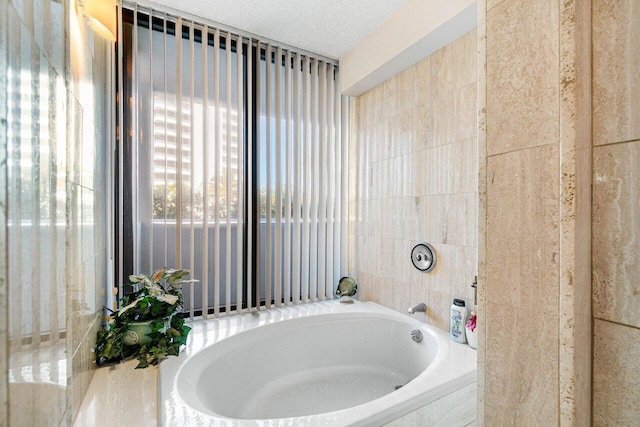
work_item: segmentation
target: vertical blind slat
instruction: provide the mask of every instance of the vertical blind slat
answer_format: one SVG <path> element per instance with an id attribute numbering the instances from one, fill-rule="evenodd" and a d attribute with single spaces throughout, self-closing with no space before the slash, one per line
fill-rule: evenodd
<path id="1" fill-rule="evenodd" d="M 334 212 L 335 200 L 334 200 L 336 164 L 335 150 L 334 115 L 334 89 L 333 66 L 327 63 L 327 78 L 328 84 L 327 95 L 329 99 L 327 106 L 328 117 L 327 122 L 329 161 L 328 189 L 327 220 L 327 246 L 326 257 L 327 261 L 326 276 L 326 294 L 330 299 L 333 295 L 334 273 L 334 259 L 333 255 L 335 250 L 334 245 Z"/>
<path id="2" fill-rule="evenodd" d="M 167 118 L 168 114 L 167 65 L 167 27 L 168 23 L 166 13 L 163 20 L 163 115 L 164 135 L 163 139 L 164 147 L 164 197 L 164 203 L 167 207 L 168 195 L 168 190 L 167 186 L 168 176 L 168 127 Z M 163 231 L 164 243 L 164 258 L 163 265 L 168 265 L 168 238 L 167 234 L 168 224 L 168 209 L 164 208 L 164 215 Z"/>
<path id="3" fill-rule="evenodd" d="M 299 303 L 301 290 L 300 281 L 300 264 L 302 259 L 300 254 L 301 222 L 301 199 L 300 195 L 301 189 L 301 177 L 300 173 L 301 151 L 301 143 L 300 134 L 301 130 L 300 79 L 300 55 L 294 54 L 293 93 L 294 111 L 293 128 L 293 163 L 294 167 L 293 188 L 294 199 L 293 206 L 294 217 L 293 222 L 292 278 L 293 289 L 292 290 L 294 303 Z"/>
<path id="4" fill-rule="evenodd" d="M 201 240 L 202 242 L 201 266 L 202 270 L 201 288 L 202 310 L 203 317 L 207 319 L 209 310 L 208 301 L 208 291 L 209 285 L 208 277 L 209 273 L 208 268 L 208 239 L 209 235 L 208 218 L 208 210 L 209 206 L 208 199 L 209 190 L 208 183 L 208 143 L 209 137 L 208 114 L 208 59 L 207 55 L 208 51 L 208 29 L 206 24 L 202 32 L 202 68 L 203 72 L 202 91 L 203 102 L 202 113 L 202 151 L 203 155 L 202 160 L 203 178 L 202 187 L 203 185 L 202 232 Z"/>
<path id="5" fill-rule="evenodd" d="M 261 88 L 259 76 L 248 75 L 249 87 L 249 94 L 256 92 L 257 96 L 255 100 L 250 96 L 248 97 L 250 105 L 250 113 L 255 107 L 257 124 L 250 122 L 248 129 L 250 136 L 255 127 L 255 136 L 248 138 L 252 145 L 255 138 L 255 158 L 253 155 L 253 150 L 249 149 L 250 160 L 249 169 L 249 183 L 250 187 L 249 198 L 249 210 L 250 220 L 254 222 L 248 227 L 250 231 L 249 242 L 247 253 L 250 253 L 254 260 L 249 260 L 248 265 L 252 266 L 255 270 L 248 275 L 247 285 L 249 298 L 248 307 L 256 307 L 259 311 L 260 305 L 260 291 L 262 288 L 261 273 L 261 260 L 259 256 L 253 257 L 255 252 L 253 248 L 260 248 L 261 237 L 260 232 L 261 220 L 260 213 L 259 186 L 256 190 L 253 187 L 257 179 L 260 175 L 260 169 L 261 149 L 260 142 L 261 134 L 260 130 L 261 104 L 260 100 Z M 259 40 L 254 48 L 255 58 L 250 47 L 249 52 L 250 60 L 248 68 L 249 74 L 256 66 L 259 70 L 261 46 Z M 255 193 L 259 194 L 256 201 L 253 197 Z M 256 85 L 255 89 L 251 88 L 254 80 Z M 255 286 L 250 282 L 255 279 Z M 248 114 L 251 119 L 253 114 Z M 257 207 L 252 206 L 257 202 Z M 255 170 L 257 177 L 254 177 Z"/>
<path id="6" fill-rule="evenodd" d="M 320 154 L 319 143 L 319 107 L 319 87 L 318 83 L 319 77 L 319 62 L 315 59 L 312 64 L 312 72 L 311 76 L 312 84 L 312 101 L 317 101 L 312 103 L 312 138 L 311 142 L 313 151 L 312 157 L 313 161 L 312 166 L 311 223 L 310 252 L 310 296 L 312 301 L 316 301 L 318 294 L 318 235 L 319 233 L 318 224 L 319 174 L 319 158 Z"/>
<path id="7" fill-rule="evenodd" d="M 285 211 L 285 218 L 284 257 L 284 298 L 285 304 L 290 304 L 291 298 L 291 201 L 291 182 L 290 178 L 291 174 L 291 112 L 291 52 L 287 51 L 286 55 L 285 66 L 285 127 L 286 131 L 285 140 L 286 144 L 285 149 L 285 162 L 286 160 L 284 185 L 285 191 L 284 205 Z"/>
<path id="8" fill-rule="evenodd" d="M 194 154 L 195 150 L 195 111 L 194 107 L 195 89 L 195 47 L 194 36 L 195 38 L 193 23 L 189 27 L 190 76 L 190 136 L 189 140 L 190 144 L 190 158 L 191 172 L 189 176 L 190 182 L 189 206 L 191 207 L 189 218 L 189 270 L 192 276 L 195 275 L 195 224 L 194 220 L 195 213 L 193 208 L 194 202 L 194 197 L 195 175 L 193 172 L 193 166 L 195 162 Z M 194 297 L 195 284 L 191 283 L 189 287 L 189 295 L 190 319 L 193 320 L 194 316 L 195 295 Z"/>
<path id="9" fill-rule="evenodd" d="M 305 303 L 310 300 L 310 248 L 311 194 L 312 188 L 311 184 L 312 144 L 312 140 L 311 111 L 311 62 L 309 57 L 306 57 L 304 61 L 303 73 L 304 77 L 304 112 L 305 118 L 303 123 L 304 137 L 304 142 L 303 146 L 304 152 L 304 210 L 302 248 L 302 298 Z"/>
<path id="10" fill-rule="evenodd" d="M 238 207 L 237 211 L 236 232 L 236 309 L 238 312 L 242 311 L 243 303 L 242 287 L 243 285 L 243 264 L 242 260 L 244 233 L 243 219 L 244 217 L 244 193 L 241 181 L 244 177 L 244 152 L 243 148 L 244 142 L 244 114 L 242 82 L 243 74 L 242 60 L 243 56 L 243 38 L 240 36 L 237 42 L 236 59 L 236 81 L 237 85 L 236 89 L 237 103 L 236 107 L 237 114 L 236 118 L 237 134 L 236 154 L 237 158 L 237 175 L 235 185 L 237 193 L 237 201 Z"/>
<path id="11" fill-rule="evenodd" d="M 276 74 L 275 79 L 275 138 L 275 249 L 274 272 L 275 302 L 276 307 L 280 307 L 282 302 L 282 290 L 283 286 L 282 281 L 282 77 L 282 69 L 281 65 L 282 57 L 282 51 L 279 46 L 275 53 L 274 69 Z"/>
<path id="12" fill-rule="evenodd" d="M 247 110 L 249 113 L 246 118 L 247 124 L 247 137 L 246 142 L 247 168 L 246 172 L 247 180 L 246 184 L 247 198 L 247 217 L 249 221 L 246 225 L 247 239 L 246 238 L 247 245 L 245 249 L 245 253 L 249 254 L 253 244 L 252 218 L 250 216 L 253 212 L 253 151 L 251 147 L 253 135 L 252 134 L 253 125 L 252 120 L 253 102 L 251 94 L 253 77 L 252 74 L 253 58 L 252 51 L 252 40 L 248 38 L 246 55 L 247 59 L 247 65 L 246 69 L 247 77 Z M 246 306 L 248 311 L 252 306 L 252 287 L 251 283 L 253 276 L 253 266 L 251 260 L 245 260 L 247 269 L 245 277 L 246 290 L 245 292 L 247 297 Z"/>
<path id="13" fill-rule="evenodd" d="M 334 247 L 333 251 L 334 265 L 334 274 L 333 283 L 337 286 L 338 281 L 341 277 L 341 245 L 340 245 L 342 221 L 342 192 L 340 191 L 342 184 L 342 179 L 344 168 L 342 164 L 341 147 L 340 148 L 341 136 L 341 129 L 340 125 L 341 119 L 340 109 L 341 103 L 341 98 L 338 84 L 337 83 L 337 71 L 334 67 L 333 74 L 334 72 L 334 131 L 335 135 L 334 140 L 335 163 L 336 167 L 334 189 L 335 204 L 334 231 Z"/>
<path id="14" fill-rule="evenodd" d="M 327 79 L 326 64 L 322 63 L 319 68 L 319 95 L 320 99 L 319 106 L 319 166 L 318 171 L 319 175 L 318 228 L 318 299 L 325 299 L 326 277 L 326 204 L 327 176 L 326 171 L 328 166 L 327 157 L 328 140 L 327 137 Z"/>
<path id="15" fill-rule="evenodd" d="M 39 106 L 32 105 L 30 109 L 31 117 L 27 118 L 31 124 L 31 128 L 29 134 L 31 141 L 31 175 L 30 180 L 32 185 L 33 199 L 30 201 L 32 205 L 31 222 L 31 249 L 33 254 L 38 254 L 30 261 L 31 277 L 31 304 L 32 344 L 35 348 L 39 347 L 41 336 L 41 318 L 40 314 L 41 310 L 40 303 L 41 288 L 40 281 L 41 259 L 40 253 L 41 249 L 40 228 L 40 199 L 41 195 L 40 180 L 40 139 L 38 134 L 40 129 L 39 110 Z M 36 54 L 35 50 L 31 49 L 31 65 L 32 69 L 30 85 L 33 94 L 39 93 L 40 77 L 40 56 Z M 83 218 L 78 218 L 82 228 L 83 224 Z M 37 98 L 31 100 L 34 102 Z"/>
<path id="16" fill-rule="evenodd" d="M 175 185 L 176 191 L 176 212 L 175 231 L 176 235 L 175 242 L 175 266 L 182 269 L 182 173 L 182 142 L 182 134 L 182 38 L 178 37 L 175 42 L 176 58 L 176 135 L 175 144 L 176 142 L 176 181 Z M 182 33 L 182 22 L 181 18 L 177 18 L 176 25 L 176 32 Z"/>
<path id="17" fill-rule="evenodd" d="M 226 137 L 224 142 L 226 145 L 226 157 L 224 167 L 226 171 L 225 196 L 226 201 L 225 230 L 226 243 L 225 252 L 225 310 L 227 314 L 231 311 L 231 198 L 232 194 L 231 181 L 232 160 L 231 155 L 232 135 L 231 104 L 231 93 L 232 85 L 231 66 L 232 62 L 231 51 L 231 35 L 227 32 L 226 39 L 226 129 Z"/>
<path id="18" fill-rule="evenodd" d="M 124 135 L 123 123 L 124 113 L 124 109 L 122 95 L 124 93 L 123 84 L 123 79 L 118 77 L 118 93 L 121 95 L 118 100 L 118 133 L 117 137 L 118 151 L 118 166 L 119 170 L 123 170 L 123 154 L 122 150 Z M 118 225 L 118 257 L 118 294 L 123 296 L 123 287 L 124 283 L 123 276 L 123 241 L 124 229 L 123 222 L 119 220 Z M 122 18 L 122 14 L 118 12 L 118 35 L 117 39 L 118 69 L 118 75 L 122 77 L 124 72 L 123 63 Z M 123 205 L 123 195 L 124 181 L 123 174 L 120 174 L 118 178 L 118 217 L 122 219 L 124 214 Z"/>
<path id="19" fill-rule="evenodd" d="M 131 130 L 132 142 L 131 146 L 134 164 L 137 163 L 139 155 L 139 145 L 140 141 L 138 136 L 140 131 L 139 118 L 139 114 L 137 106 L 139 102 L 139 79 L 138 46 L 138 21 L 137 5 L 135 6 L 133 16 L 132 41 L 133 50 L 132 55 L 132 73 L 133 77 L 132 86 L 132 96 L 134 104 L 132 110 Z M 131 177 L 134 181 L 132 188 L 132 196 L 135 201 L 132 205 L 132 216 L 135 223 L 138 224 L 140 220 L 139 215 L 139 172 L 135 170 Z M 135 255 L 134 262 L 134 267 L 135 271 L 141 271 L 140 258 L 140 246 L 136 238 L 133 242 L 133 251 Z"/>
<path id="20" fill-rule="evenodd" d="M 339 272 L 340 276 L 346 275 L 348 266 L 347 262 L 349 254 L 348 251 L 348 202 L 349 174 L 349 149 L 348 144 L 349 130 L 348 126 L 349 120 L 349 102 L 347 97 L 341 97 L 339 118 L 340 117 L 341 153 L 342 176 L 341 189 L 341 196 L 342 200 L 341 205 L 340 255 L 340 268 Z"/>
<path id="21" fill-rule="evenodd" d="M 155 102 L 154 77 L 153 48 L 153 31 L 148 31 L 149 37 L 149 79 L 148 81 L 151 87 L 149 89 L 149 129 L 150 147 L 151 153 L 155 153 L 154 115 Z M 154 216 L 153 207 L 148 208 L 149 214 L 148 222 L 149 226 L 149 260 L 148 266 L 149 272 L 153 271 L 154 265 L 153 259 L 154 245 Z M 149 154 L 148 158 L 149 176 L 149 200 L 154 200 L 154 156 Z M 117 79 L 120 81 L 123 79 Z"/>
<path id="22" fill-rule="evenodd" d="M 273 253 L 271 239 L 272 202 L 271 197 L 272 191 L 271 186 L 272 178 L 271 163 L 272 159 L 271 142 L 271 119 L 272 113 L 271 102 L 271 84 L 272 54 L 271 45 L 267 43 L 266 48 L 266 77 L 265 81 L 266 87 L 266 199 L 265 203 L 266 211 L 266 244 L 265 248 L 266 268 L 266 287 L 265 291 L 266 305 L 267 309 L 271 308 L 272 294 L 272 255 Z"/>
<path id="23" fill-rule="evenodd" d="M 214 33 L 214 63 L 213 67 L 214 71 L 214 115 L 215 131 L 213 143 L 215 148 L 214 175 L 214 252 L 213 256 L 214 262 L 214 315 L 220 314 L 220 259 L 221 255 L 220 250 L 220 167 L 222 151 L 221 124 L 220 93 L 221 65 L 220 67 L 220 32 L 217 28 Z M 204 178 L 209 180 L 208 175 Z"/>

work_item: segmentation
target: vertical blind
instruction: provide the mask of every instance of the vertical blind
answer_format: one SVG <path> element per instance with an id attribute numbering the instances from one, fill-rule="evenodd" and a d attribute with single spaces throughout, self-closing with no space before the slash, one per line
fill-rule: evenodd
<path id="1" fill-rule="evenodd" d="M 124 10 L 122 32 L 118 48 L 122 53 L 121 75 L 123 107 L 121 121 L 127 129 L 118 152 L 123 157 L 119 192 L 124 212 L 129 212 L 132 227 L 120 227 L 123 252 L 129 252 L 134 272 L 148 272 L 163 266 L 189 269 L 199 282 L 184 291 L 187 311 L 205 316 L 332 298 L 339 278 L 346 273 L 346 231 L 347 146 L 343 144 L 345 101 L 339 94 L 339 70 L 334 63 L 275 44 L 161 12 L 130 6 Z"/>

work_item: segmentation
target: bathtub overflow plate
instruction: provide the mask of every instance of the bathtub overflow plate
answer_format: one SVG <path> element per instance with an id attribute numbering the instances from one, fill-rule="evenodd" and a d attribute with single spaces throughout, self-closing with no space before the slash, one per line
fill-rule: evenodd
<path id="1" fill-rule="evenodd" d="M 418 243 L 412 250 L 411 255 L 411 259 L 414 267 L 421 271 L 428 272 L 434 269 L 436 264 L 436 253 L 434 248 L 428 243 Z"/>

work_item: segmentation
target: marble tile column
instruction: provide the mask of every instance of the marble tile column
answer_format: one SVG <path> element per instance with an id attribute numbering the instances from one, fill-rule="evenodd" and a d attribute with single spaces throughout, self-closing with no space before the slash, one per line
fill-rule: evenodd
<path id="1" fill-rule="evenodd" d="M 593 0 L 593 162 L 593 304 L 594 326 L 593 399 L 593 425 L 637 425 L 640 419 L 640 382 L 637 377 L 640 367 L 640 235 L 640 6 L 636 0 Z"/>
<path id="2" fill-rule="evenodd" d="M 591 140 L 590 129 L 590 7 L 585 2 L 549 1 L 488 0 L 479 2 L 479 110 L 479 264 L 480 316 L 478 421 L 485 425 L 589 425 L 591 395 L 590 228 Z"/>

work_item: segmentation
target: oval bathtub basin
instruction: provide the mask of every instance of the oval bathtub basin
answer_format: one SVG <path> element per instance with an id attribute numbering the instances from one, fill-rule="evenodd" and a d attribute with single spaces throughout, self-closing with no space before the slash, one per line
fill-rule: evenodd
<path id="1" fill-rule="evenodd" d="M 300 306 L 277 309 L 267 313 L 237 315 L 222 319 L 194 322 L 193 341 L 201 341 L 170 365 L 174 378 L 168 403 L 175 412 L 176 406 L 188 410 L 181 420 L 163 416 L 161 408 L 161 421 L 168 425 L 234 425 L 239 426 L 282 425 L 377 425 L 396 418 L 437 398 L 441 392 L 449 393 L 462 386 L 475 381 L 475 352 L 465 346 L 450 342 L 444 333 L 406 316 L 372 303 L 358 303 L 349 306 L 331 301 Z M 457 381 L 443 377 L 452 376 L 452 347 L 468 365 Z M 167 395 L 168 381 L 164 381 L 165 361 L 161 366 L 161 398 Z M 415 328 L 422 332 L 422 341 L 416 344 L 410 334 Z M 212 321 L 223 329 L 212 331 Z"/>

